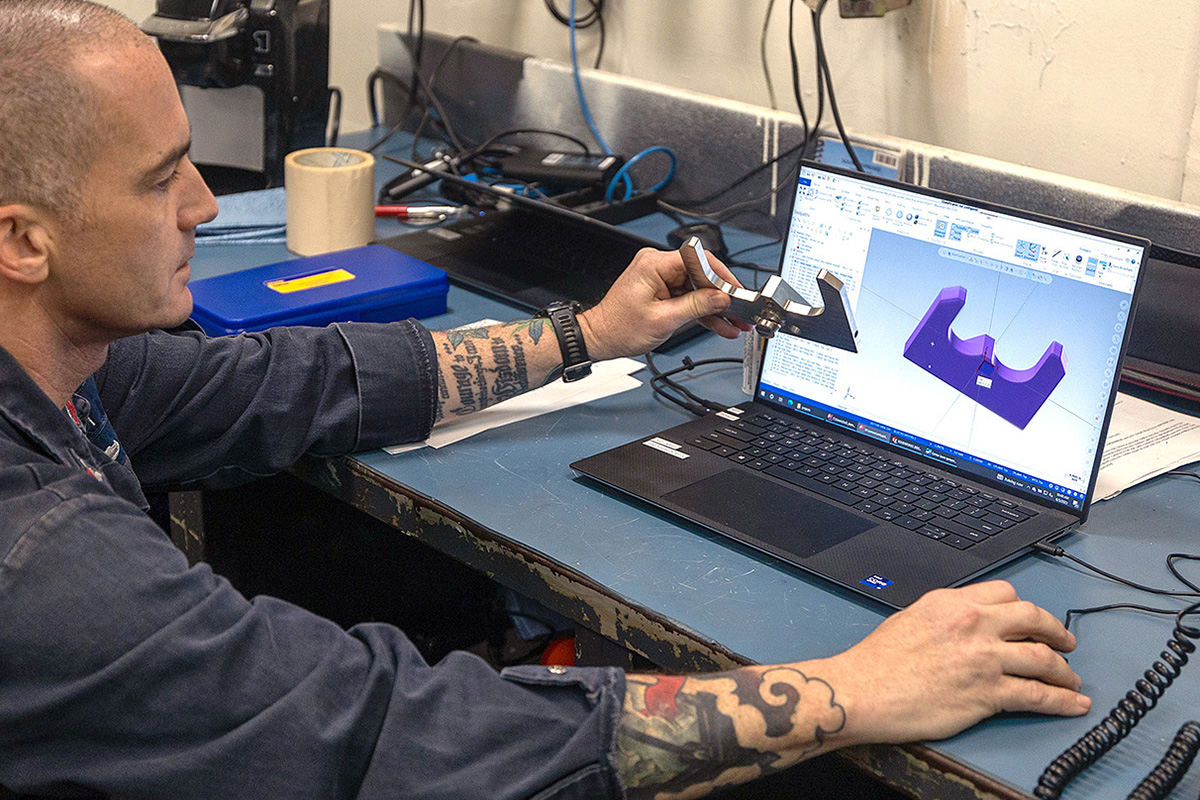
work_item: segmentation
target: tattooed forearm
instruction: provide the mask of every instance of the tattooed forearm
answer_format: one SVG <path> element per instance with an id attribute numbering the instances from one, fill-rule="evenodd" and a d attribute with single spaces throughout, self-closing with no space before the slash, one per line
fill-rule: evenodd
<path id="1" fill-rule="evenodd" d="M 546 336 L 546 323 L 541 318 L 480 328 L 454 330 L 434 335 L 439 354 L 439 403 L 437 419 L 468 414 L 523 393 L 539 383 L 562 358 L 554 335 Z"/>
<path id="2" fill-rule="evenodd" d="M 828 736 L 844 728 L 845 713 L 829 683 L 790 667 L 747 668 L 724 673 L 690 677 L 628 675 L 624 711 L 618 734 L 618 761 L 630 798 L 689 798 L 702 796 L 720 787 L 744 782 L 791 765 L 820 752 Z"/>

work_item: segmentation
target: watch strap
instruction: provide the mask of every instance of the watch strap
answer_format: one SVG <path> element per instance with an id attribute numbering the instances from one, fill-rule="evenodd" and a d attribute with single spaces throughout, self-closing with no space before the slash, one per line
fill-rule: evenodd
<path id="1" fill-rule="evenodd" d="M 562 365 L 551 373 L 548 381 L 556 378 L 560 372 L 565 383 L 578 380 L 591 374 L 591 363 L 577 315 L 583 308 L 578 302 L 556 302 L 548 305 L 538 312 L 537 316 L 549 320 L 559 344 L 563 359 Z"/>

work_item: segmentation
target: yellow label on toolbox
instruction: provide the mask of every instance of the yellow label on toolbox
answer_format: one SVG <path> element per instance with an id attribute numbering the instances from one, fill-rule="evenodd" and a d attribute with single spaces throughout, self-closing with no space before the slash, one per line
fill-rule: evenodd
<path id="1" fill-rule="evenodd" d="M 283 294 L 291 293 L 353 280 L 356 276 L 344 269 L 338 268 L 327 271 L 289 279 L 279 279 L 267 281 L 265 285 L 270 289 Z"/>

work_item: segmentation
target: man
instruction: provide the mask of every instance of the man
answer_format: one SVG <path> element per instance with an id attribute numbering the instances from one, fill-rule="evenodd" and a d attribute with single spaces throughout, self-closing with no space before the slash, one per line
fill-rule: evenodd
<path id="1" fill-rule="evenodd" d="M 625 675 L 618 670 L 519 668 L 498 675 L 473 656 L 454 654 L 430 668 L 396 628 L 372 623 L 346 631 L 298 608 L 263 596 L 249 602 L 203 565 L 192 568 L 144 514 L 142 486 L 217 485 L 278 471 L 304 453 L 331 455 L 427 435 L 436 420 L 482 406 L 501 363 L 522 390 L 540 384 L 564 359 L 548 326 L 526 321 L 486 329 L 468 371 L 457 370 L 455 341 L 411 322 L 290 329 L 222 339 L 157 331 L 181 323 L 192 309 L 187 284 L 195 226 L 215 215 L 214 201 L 188 158 L 189 128 L 168 69 L 154 45 L 123 17 L 82 0 L 0 0 L 0 582 L 0 784 L 18 791 L 80 791 L 169 798 L 580 797 L 698 796 L 851 743 L 946 737 L 1000 710 L 1080 715 L 1090 706 L 1062 656 L 1075 641 L 1055 620 L 998 581 L 929 594 L 845 653 L 826 659 L 688 677 Z M 676 253 L 641 252 L 602 303 L 578 317 L 586 346 L 594 359 L 642 353 L 695 317 L 729 338 L 739 331 L 718 317 L 729 301 L 717 291 L 684 291 L 684 269 Z"/>

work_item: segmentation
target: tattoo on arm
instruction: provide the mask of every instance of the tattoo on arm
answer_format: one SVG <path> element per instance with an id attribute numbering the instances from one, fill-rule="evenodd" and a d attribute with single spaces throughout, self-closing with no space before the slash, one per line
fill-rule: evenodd
<path id="1" fill-rule="evenodd" d="M 436 417 L 439 421 L 448 414 L 466 415 L 528 391 L 530 387 L 530 374 L 526 348 L 539 344 L 544 334 L 545 321 L 541 318 L 480 328 L 450 331 L 440 343 L 438 384 L 439 404 Z"/>
<path id="2" fill-rule="evenodd" d="M 744 782 L 782 769 L 821 752 L 826 737 L 843 729 L 846 711 L 837 701 L 831 684 L 791 667 L 747 668 L 706 676 L 628 676 L 625 703 L 617 740 L 617 759 L 630 798 L 695 798 L 721 787 Z"/>

